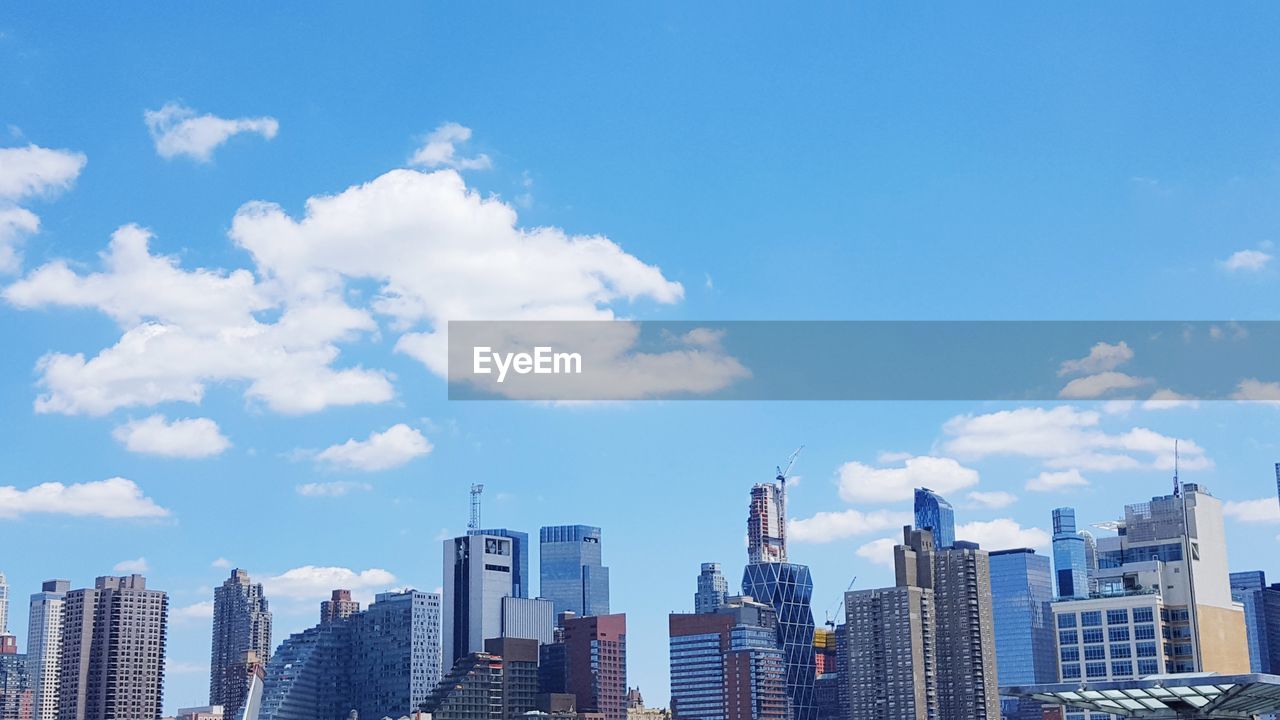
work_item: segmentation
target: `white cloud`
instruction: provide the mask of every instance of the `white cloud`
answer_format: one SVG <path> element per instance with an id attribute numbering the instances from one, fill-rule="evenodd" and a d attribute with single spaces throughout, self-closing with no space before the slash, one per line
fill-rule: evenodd
<path id="1" fill-rule="evenodd" d="M 44 483 L 25 490 L 20 490 L 13 486 L 0 486 L 0 519 L 13 518 L 38 513 L 118 519 L 131 518 L 155 518 L 168 516 L 169 511 L 159 506 L 150 498 L 146 497 L 135 483 L 124 478 L 116 477 L 111 479 L 68 485 L 55 482 Z"/>
<path id="2" fill-rule="evenodd" d="M 296 600 L 328 600 L 333 589 L 347 589 L 367 595 L 369 591 L 385 590 L 395 585 L 396 577 L 387 570 L 376 568 L 358 571 L 342 567 L 322 567 L 309 565 L 288 570 L 281 574 L 267 577 L 263 582 L 267 595 L 273 598 L 278 597 Z"/>
<path id="3" fill-rule="evenodd" d="M 798 542 L 827 543 L 836 540 L 911 524 L 913 519 L 911 513 L 895 512 L 880 510 L 867 513 L 854 509 L 848 509 L 841 512 L 818 512 L 813 517 L 805 519 L 792 519 L 788 525 L 788 535 L 791 540 Z"/>
<path id="4" fill-rule="evenodd" d="M 1258 250 L 1239 250 L 1220 263 L 1225 270 L 1234 272 L 1238 271 L 1253 272 L 1259 271 L 1265 268 L 1273 258 L 1271 254 Z"/>
<path id="5" fill-rule="evenodd" d="M 177 622 L 194 621 L 201 621 L 211 619 L 214 611 L 214 601 L 201 601 L 190 605 L 171 609 L 170 614 L 170 619 Z"/>
<path id="6" fill-rule="evenodd" d="M 878 502 L 891 502 L 911 499 L 915 487 L 928 487 L 943 495 L 979 483 L 978 471 L 963 466 L 954 459 L 941 457 L 917 456 L 906 459 L 902 467 L 878 468 L 854 461 L 848 462 L 839 468 L 839 492 L 842 499 L 849 502 L 865 501 Z"/>
<path id="7" fill-rule="evenodd" d="M 493 165 L 488 155 L 482 154 L 469 158 L 457 156 L 457 146 L 470 140 L 472 133 L 471 129 L 456 123 L 448 122 L 439 126 L 427 136 L 423 145 L 413 155 L 410 159 L 411 164 L 428 168 L 446 167 L 460 170 L 487 169 Z M 526 173 L 524 187 L 529 187 L 533 182 Z"/>
<path id="8" fill-rule="evenodd" d="M 189 674 L 202 675 L 209 673 L 209 665 L 205 663 L 179 660 L 167 659 L 165 663 L 165 670 L 166 674 Z"/>
<path id="9" fill-rule="evenodd" d="M 209 114 L 197 115 L 196 111 L 179 103 L 171 102 L 156 110 L 144 111 L 144 120 L 159 155 L 166 160 L 185 155 L 199 162 L 209 162 L 214 150 L 235 135 L 242 133 L 255 133 L 270 141 L 275 137 L 279 128 L 279 122 L 273 117 L 226 119 Z"/>
<path id="10" fill-rule="evenodd" d="M 155 414 L 141 420 L 132 420 L 113 429 L 113 437 L 131 452 L 169 457 L 190 458 L 202 458 L 219 454 L 230 446 L 230 442 L 220 431 L 216 422 L 207 418 L 191 418 L 168 421 L 163 415 Z"/>
<path id="11" fill-rule="evenodd" d="M 953 417 L 945 423 L 943 429 L 948 438 L 942 445 L 945 450 L 963 460 L 978 460 L 994 456 L 1036 457 L 1051 469 L 1075 469 L 1100 472 L 1137 469 L 1172 470 L 1174 463 L 1174 439 L 1146 428 L 1134 427 L 1124 432 L 1110 433 L 1101 429 L 1101 412 L 1081 410 L 1071 406 L 1057 406 L 1052 408 L 1026 407 L 980 415 L 966 415 Z M 1189 470 L 1211 469 L 1213 463 L 1202 448 L 1191 439 L 1179 439 L 1182 467 Z"/>
<path id="12" fill-rule="evenodd" d="M 1238 384 L 1237 388 L 1230 397 L 1235 400 L 1248 401 L 1256 401 L 1274 403 L 1280 402 L 1280 382 L 1266 382 L 1255 379 L 1245 379 Z"/>
<path id="13" fill-rule="evenodd" d="M 295 489 L 298 494 L 307 497 L 341 497 L 354 492 L 366 492 L 372 490 L 372 485 L 368 483 L 345 481 L 336 481 L 334 482 L 316 482 L 297 485 Z"/>
<path id="14" fill-rule="evenodd" d="M 1224 503 L 1223 510 L 1225 516 L 1240 522 L 1251 523 L 1271 523 L 1280 522 L 1280 501 L 1275 497 L 1265 497 L 1260 499 L 1241 501 L 1228 501 Z"/>
<path id="15" fill-rule="evenodd" d="M 1169 389 L 1163 388 L 1155 391 L 1141 406 L 1143 410 L 1152 411 L 1168 410 L 1185 407 L 1192 408 L 1199 408 L 1199 402 L 1193 397 L 1181 394 Z"/>
<path id="16" fill-rule="evenodd" d="M 1129 375 L 1122 372 L 1108 371 L 1074 379 L 1067 383 L 1059 392 L 1060 397 L 1066 399 L 1093 399 L 1100 398 L 1121 390 L 1129 390 L 1151 384 L 1154 380 Z"/>
<path id="17" fill-rule="evenodd" d="M 336 195 L 311 197 L 301 220 L 292 219 L 277 205 L 259 202 L 244 204 L 231 223 L 230 238 L 252 257 L 252 268 L 186 270 L 173 258 L 149 251 L 150 233 L 136 225 L 119 228 L 103 256 L 101 272 L 79 273 L 63 260 L 44 265 L 3 291 L 6 301 L 24 310 L 54 306 L 93 308 L 113 319 L 122 329 L 120 340 L 91 357 L 52 351 L 39 361 L 37 412 L 101 415 L 120 408 L 178 401 L 199 403 L 210 383 L 244 383 L 246 396 L 280 413 L 309 413 L 333 406 L 386 402 L 395 395 L 389 375 L 383 370 L 337 366 L 341 345 L 380 335 L 380 318 L 398 335 L 394 346 L 442 376 L 448 371 L 444 327 L 448 320 L 503 319 L 614 320 L 612 303 L 646 298 L 661 303 L 679 302 L 684 288 L 602 236 L 572 236 L 555 227 L 519 228 L 513 207 L 469 189 L 457 172 L 396 170 Z M 374 293 L 348 293 L 348 282 L 373 282 Z M 654 371 L 683 371 L 690 363 L 670 362 Z M 668 382 L 678 382 L 682 374 L 667 372 Z"/>
<path id="18" fill-rule="evenodd" d="M 1011 493 L 1003 491 L 975 491 L 967 494 L 967 498 L 972 505 L 979 508 L 988 509 L 1000 509 L 1013 504 L 1018 500 L 1017 496 Z"/>
<path id="19" fill-rule="evenodd" d="M 1089 486 L 1089 481 L 1075 468 L 1067 470 L 1054 472 L 1048 471 L 1041 472 L 1037 477 L 1027 481 L 1025 485 L 1026 490 L 1036 492 L 1056 492 L 1077 487 Z"/>
<path id="20" fill-rule="evenodd" d="M 893 548 L 901 542 L 892 538 L 881 538 L 862 545 L 855 551 L 856 555 L 873 563 L 889 567 L 894 567 L 894 559 Z"/>
<path id="21" fill-rule="evenodd" d="M 215 568 L 224 569 L 229 569 L 232 565 L 230 561 L 222 557 L 220 557 L 211 562 L 211 567 Z"/>
<path id="22" fill-rule="evenodd" d="M 18 248 L 24 237 L 38 231 L 40 222 L 38 217 L 28 209 L 18 206 L 21 200 L 37 197 L 51 197 L 71 187 L 86 163 L 85 155 L 67 150 L 49 149 L 32 144 L 25 147 L 0 148 L 0 273 L 16 272 L 20 268 L 21 258 Z"/>
<path id="23" fill-rule="evenodd" d="M 415 458 L 428 454 L 433 448 L 432 444 L 416 429 L 400 422 L 382 432 L 372 432 L 367 440 L 349 439 L 344 443 L 328 447 L 315 455 L 316 460 L 336 468 L 364 471 L 381 471 L 401 466 Z"/>
<path id="24" fill-rule="evenodd" d="M 956 527 L 956 539 L 977 542 L 983 549 L 990 550 L 1012 549 L 1025 547 L 1032 548 L 1042 548 L 1048 546 L 1051 539 L 1050 534 L 1042 529 L 1033 527 L 1025 528 L 1010 518 L 1001 518 L 996 520 L 965 523 Z"/>
<path id="25" fill-rule="evenodd" d="M 120 561 L 112 567 L 114 572 L 133 574 L 135 573 L 140 574 L 148 572 L 150 568 L 144 556 L 135 559 Z"/>
<path id="26" fill-rule="evenodd" d="M 1132 359 L 1134 355 L 1132 350 L 1124 340 L 1116 344 L 1111 344 L 1104 342 L 1098 342 L 1090 349 L 1090 353 L 1085 357 L 1066 361 L 1061 364 L 1058 372 L 1059 376 L 1078 374 L 1094 374 L 1113 370 Z"/>

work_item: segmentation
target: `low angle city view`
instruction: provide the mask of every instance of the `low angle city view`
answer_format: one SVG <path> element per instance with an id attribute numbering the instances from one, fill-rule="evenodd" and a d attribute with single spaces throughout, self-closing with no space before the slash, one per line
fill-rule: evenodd
<path id="1" fill-rule="evenodd" d="M 1280 712 L 1280 237 L 1280 3 L 815 2 L 811 3 L 353 2 L 168 4 L 0 3 L 0 720 L 1278 720 Z"/>

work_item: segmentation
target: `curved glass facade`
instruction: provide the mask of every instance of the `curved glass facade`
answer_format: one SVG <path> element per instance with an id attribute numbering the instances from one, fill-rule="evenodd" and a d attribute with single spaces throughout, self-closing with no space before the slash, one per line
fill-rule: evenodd
<path id="1" fill-rule="evenodd" d="M 916 488 L 914 492 L 914 510 L 915 528 L 923 530 L 930 530 L 933 534 L 935 547 L 939 549 L 954 547 L 955 542 L 955 531 L 954 510 L 950 503 L 936 493 L 926 488 Z"/>
<path id="2" fill-rule="evenodd" d="M 813 643 L 815 626 L 811 608 L 812 580 L 808 566 L 789 563 L 753 563 L 746 566 L 742 584 L 743 594 L 774 608 L 777 615 L 777 635 L 778 645 L 782 652 L 786 678 L 786 691 L 789 702 L 791 720 L 816 720 L 816 707 L 814 698 L 815 666 L 815 654 Z"/>

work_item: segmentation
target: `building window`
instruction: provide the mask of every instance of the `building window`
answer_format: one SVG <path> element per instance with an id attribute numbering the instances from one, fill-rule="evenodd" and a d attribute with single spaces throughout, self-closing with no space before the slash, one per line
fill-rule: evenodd
<path id="1" fill-rule="evenodd" d="M 1138 668 L 1138 673 L 1141 675 L 1151 675 L 1159 672 L 1158 661 L 1154 660 L 1138 660 L 1137 664 Z"/>
<path id="2" fill-rule="evenodd" d="M 1155 642 L 1138 642 L 1136 645 L 1136 653 L 1139 658 L 1148 657 L 1156 657 L 1157 653 L 1157 646 Z"/>
<path id="3" fill-rule="evenodd" d="M 1117 609 L 1107 609 L 1107 625 L 1114 625 L 1127 624 L 1129 620 L 1129 616 L 1128 609 L 1124 608 Z"/>
<path id="4" fill-rule="evenodd" d="M 1133 608 L 1133 623 L 1148 623 L 1153 622 L 1153 608 L 1149 607 Z"/>
<path id="5" fill-rule="evenodd" d="M 1102 624 L 1101 613 L 1100 611 L 1088 611 L 1080 613 L 1081 625 L 1084 627 L 1100 626 Z"/>
<path id="6" fill-rule="evenodd" d="M 1086 675 L 1089 678 L 1101 678 L 1107 676 L 1107 664 L 1104 662 L 1090 662 L 1085 665 Z"/>
<path id="7" fill-rule="evenodd" d="M 1079 664 L 1075 663 L 1062 665 L 1062 675 L 1064 680 L 1079 679 L 1081 671 Z"/>
<path id="8" fill-rule="evenodd" d="M 1078 647 L 1065 647 L 1060 649 L 1060 659 L 1064 662 L 1077 662 L 1080 660 Z"/>
<path id="9" fill-rule="evenodd" d="M 1129 661 L 1117 661 L 1111 663 L 1112 674 L 1116 676 L 1129 676 L 1133 675 L 1133 664 Z"/>
<path id="10" fill-rule="evenodd" d="M 1134 638 L 1137 640 L 1151 640 L 1155 639 L 1155 630 L 1154 625 L 1147 624 L 1145 625 L 1136 625 L 1134 628 Z"/>
<path id="11" fill-rule="evenodd" d="M 1066 631 L 1059 631 L 1059 645 L 1073 645 L 1079 643 L 1077 632 L 1073 630 Z"/>
<path id="12" fill-rule="evenodd" d="M 1086 645 L 1084 649 L 1084 656 L 1085 660 L 1100 660 L 1105 659 L 1105 650 L 1103 645 Z"/>
<path id="13" fill-rule="evenodd" d="M 1108 628 L 1109 641 L 1114 642 L 1127 642 L 1130 638 L 1129 628 L 1126 626 L 1122 627 L 1114 627 Z"/>
<path id="14" fill-rule="evenodd" d="M 1061 614 L 1057 616 L 1057 628 L 1062 629 L 1075 628 L 1077 624 L 1076 614 Z"/>
<path id="15" fill-rule="evenodd" d="M 1083 629 L 1082 634 L 1084 643 L 1099 643 L 1103 642 L 1103 632 L 1101 628 Z"/>

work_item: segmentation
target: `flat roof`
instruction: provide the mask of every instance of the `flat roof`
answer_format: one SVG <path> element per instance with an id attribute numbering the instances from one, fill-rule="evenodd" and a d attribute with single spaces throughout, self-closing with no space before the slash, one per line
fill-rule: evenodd
<path id="1" fill-rule="evenodd" d="M 1267 674 L 1219 675 L 1215 672 L 1149 676 L 1134 680 L 1117 680 L 1092 683 L 1083 682 L 1001 687 L 999 694 L 1078 709 L 1106 712 L 1125 717 L 1158 719 L 1194 717 L 1209 720 L 1238 720 L 1280 711 L 1280 676 Z"/>

